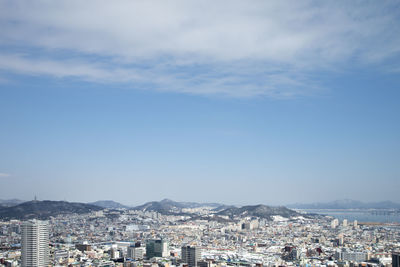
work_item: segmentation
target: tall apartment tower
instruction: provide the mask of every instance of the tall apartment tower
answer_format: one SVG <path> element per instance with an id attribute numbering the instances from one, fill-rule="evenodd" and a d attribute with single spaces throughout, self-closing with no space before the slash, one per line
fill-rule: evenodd
<path id="1" fill-rule="evenodd" d="M 398 253 L 392 253 L 392 267 L 400 267 L 400 252 L 396 252 Z"/>
<path id="2" fill-rule="evenodd" d="M 22 241 L 21 239 L 22 250 L 21 254 L 22 262 L 22 267 L 47 267 L 49 264 L 49 227 L 46 221 L 35 220 L 31 220 L 23 223 L 21 229 L 22 230 L 21 235 Z"/>
<path id="3" fill-rule="evenodd" d="M 188 264 L 189 267 L 197 267 L 198 265 L 198 263 L 201 259 L 201 250 L 199 247 L 191 246 L 183 246 L 181 249 L 181 253 L 182 253 L 181 257 L 183 262 Z"/>

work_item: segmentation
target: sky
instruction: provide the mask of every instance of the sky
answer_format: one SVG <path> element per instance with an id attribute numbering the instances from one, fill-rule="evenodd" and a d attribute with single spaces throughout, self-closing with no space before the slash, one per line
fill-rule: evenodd
<path id="1" fill-rule="evenodd" d="M 365 201 L 400 200 L 400 32 L 400 5 L 398 1 L 254 1 L 139 1 L 14 1 L 0 0 L 0 199 L 16 198 L 27 200 L 34 198 L 86 202 L 109 199 L 132 205 L 165 198 L 181 201 L 216 202 L 239 205 L 258 204 L 280 205 L 350 199 Z"/>

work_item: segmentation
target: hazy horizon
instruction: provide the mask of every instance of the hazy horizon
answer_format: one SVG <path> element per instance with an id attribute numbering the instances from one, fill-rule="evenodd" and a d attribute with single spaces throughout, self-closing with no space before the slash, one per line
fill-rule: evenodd
<path id="1" fill-rule="evenodd" d="M 328 201 L 318 202 L 308 202 L 278 203 L 275 204 L 267 203 L 227 203 L 220 201 L 212 202 L 214 201 L 201 201 L 183 200 L 179 200 L 167 198 L 148 200 L 143 200 L 142 202 L 134 203 L 128 203 L 117 201 L 113 199 L 98 199 L 90 201 L 85 201 L 61 199 L 41 199 L 36 196 L 32 199 L 17 199 L 19 198 L 7 199 L 1 198 L 0 200 L 17 200 L 29 202 L 34 200 L 43 201 L 63 201 L 81 203 L 93 203 L 99 201 L 113 201 L 121 204 L 127 206 L 132 207 L 139 206 L 146 203 L 151 202 L 159 202 L 167 199 L 175 202 L 208 203 L 215 203 L 223 205 L 243 206 L 250 205 L 260 205 L 281 206 L 285 206 L 299 204 L 317 204 L 323 203 L 321 204 L 328 203 L 346 201 L 355 201 L 365 203 L 371 203 L 386 202 L 388 201 L 393 203 L 400 204 L 400 202 L 390 201 L 391 200 L 369 201 L 363 201 L 352 199 L 337 199 Z"/>
<path id="2" fill-rule="evenodd" d="M 109 2 L 105 1 L 5 1 L 0 1 L 0 180 L 1 198 L 44 199 L 89 202 L 104 199 L 111 199 L 129 205 L 167 198 L 177 201 L 216 202 L 239 205 L 259 203 L 273 205 L 332 201 L 338 199 L 354 199 L 366 202 L 387 200 L 399 203 L 400 173 L 400 35 L 399 6 L 396 1 L 372 2 L 259 1 L 252 4 L 240 1 L 132 1 Z"/>

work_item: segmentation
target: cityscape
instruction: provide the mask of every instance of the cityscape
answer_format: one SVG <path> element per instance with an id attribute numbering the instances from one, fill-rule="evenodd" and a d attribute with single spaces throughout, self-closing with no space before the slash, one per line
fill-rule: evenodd
<path id="1" fill-rule="evenodd" d="M 0 0 L 0 267 L 400 267 L 400 0 L 253 0 Z"/>
<path id="2" fill-rule="evenodd" d="M 79 204 L 84 207 L 95 208 L 91 211 L 79 209 L 67 211 L 68 201 L 58 208 L 61 214 L 55 216 L 40 213 L 32 214 L 32 210 L 51 209 L 50 205 L 60 205 L 55 201 L 42 201 L 34 200 L 13 206 L 9 204 L 8 209 L 20 210 L 22 205 L 31 205 L 30 212 L 26 214 L 16 213 L 15 218 L 1 221 L 0 227 L 0 264 L 7 266 L 130 266 L 159 267 L 180 266 L 195 267 L 252 266 L 398 266 L 400 254 L 400 222 L 367 222 L 343 220 L 328 216 L 280 207 L 271 207 L 263 205 L 236 207 L 213 203 L 177 202 L 167 199 L 129 208 L 113 201 L 100 201 L 94 204 Z M 22 216 L 28 217 L 35 216 L 43 219 L 15 219 Z"/>

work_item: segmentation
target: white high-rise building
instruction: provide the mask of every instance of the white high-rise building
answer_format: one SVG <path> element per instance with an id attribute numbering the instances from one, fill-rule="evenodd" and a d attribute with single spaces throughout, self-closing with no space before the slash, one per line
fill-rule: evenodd
<path id="1" fill-rule="evenodd" d="M 22 267 L 47 267 L 49 264 L 49 229 L 48 222 L 44 221 L 36 220 L 31 220 L 23 223 L 22 226 L 22 238 L 21 242 L 22 248 L 22 252 L 21 256 L 22 260 Z"/>
<path id="2" fill-rule="evenodd" d="M 133 259 L 135 260 L 139 260 L 143 259 L 144 252 L 144 248 L 140 247 L 128 247 L 127 250 L 127 258 Z"/>
<path id="3" fill-rule="evenodd" d="M 331 228 L 334 229 L 339 225 L 339 220 L 337 219 L 335 219 L 331 221 Z"/>

